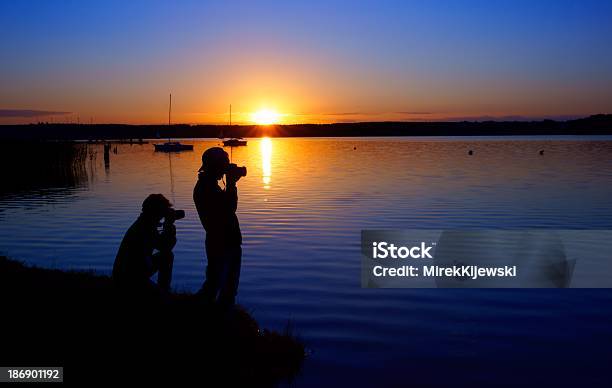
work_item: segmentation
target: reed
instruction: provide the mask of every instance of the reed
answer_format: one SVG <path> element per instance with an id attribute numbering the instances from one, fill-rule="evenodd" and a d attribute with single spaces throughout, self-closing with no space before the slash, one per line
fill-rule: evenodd
<path id="1" fill-rule="evenodd" d="M 77 187 L 87 184 L 86 162 L 89 154 L 88 146 L 82 143 L 70 142 L 28 141 L 12 141 L 3 143 L 3 150 L 0 154 L 0 178 L 3 182 L 0 186 L 0 194 L 15 193 L 26 191 Z"/>

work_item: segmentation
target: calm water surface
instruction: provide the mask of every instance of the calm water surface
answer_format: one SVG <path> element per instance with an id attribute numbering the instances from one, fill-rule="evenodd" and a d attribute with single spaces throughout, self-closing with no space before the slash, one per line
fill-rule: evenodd
<path id="1" fill-rule="evenodd" d="M 239 302 L 251 310 L 263 326 L 282 329 L 290 318 L 312 353 L 295 385 L 409 386 L 523 383 L 527 372 L 532 383 L 563 385 L 609 385 L 608 366 L 612 358 L 612 292 L 605 290 L 428 290 L 360 289 L 360 229 L 473 228 L 518 227 L 568 229 L 612 228 L 612 141 L 600 138 L 528 139 L 447 138 L 439 139 L 293 139 L 249 139 L 249 146 L 233 149 L 232 161 L 247 166 L 249 175 L 239 182 L 239 217 L 244 237 L 244 253 Z M 153 145 L 119 145 L 105 169 L 101 146 L 90 146 L 94 156 L 88 162 L 88 180 L 80 187 L 4 197 L 0 199 L 0 252 L 44 267 L 91 269 L 110 275 L 116 249 L 125 230 L 138 215 L 141 202 L 148 193 L 162 192 L 187 213 L 186 219 L 177 222 L 178 236 L 173 283 L 176 289 L 194 291 L 201 286 L 205 266 L 204 235 L 191 198 L 202 151 L 219 143 L 215 140 L 197 140 L 194 151 L 171 155 L 153 152 Z"/>

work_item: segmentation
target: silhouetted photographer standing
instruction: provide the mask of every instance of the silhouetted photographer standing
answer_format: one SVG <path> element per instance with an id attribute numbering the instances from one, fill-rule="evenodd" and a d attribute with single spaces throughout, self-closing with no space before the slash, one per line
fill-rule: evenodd
<path id="1" fill-rule="evenodd" d="M 161 194 L 151 194 L 143 201 L 141 214 L 125 234 L 120 246 L 114 263 L 112 277 L 114 282 L 120 290 L 153 295 L 169 291 L 174 257 L 172 250 L 176 243 L 176 229 L 174 225 L 175 220 L 183 218 L 185 214 L 183 210 L 174 210 L 170 202 Z M 158 272 L 158 284 L 153 283 L 150 278 Z M 162 231 L 157 231 L 162 219 L 164 219 Z"/>
<path id="2" fill-rule="evenodd" d="M 211 303 L 217 301 L 220 305 L 229 306 L 234 305 L 239 282 L 242 251 L 241 247 L 242 239 L 240 228 L 236 213 L 238 199 L 236 183 L 241 177 L 246 176 L 246 168 L 230 164 L 228 155 L 221 147 L 214 147 L 205 151 L 202 156 L 202 164 L 193 194 L 194 201 L 202 224 L 206 232 L 206 253 L 208 262 L 206 272 L 206 279 L 199 293 L 206 301 Z M 226 188 L 222 190 L 218 182 L 225 174 L 226 180 Z"/>

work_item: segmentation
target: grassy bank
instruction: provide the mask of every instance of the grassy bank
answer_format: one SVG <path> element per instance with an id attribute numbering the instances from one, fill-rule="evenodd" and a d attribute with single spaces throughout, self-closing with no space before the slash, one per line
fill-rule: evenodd
<path id="1" fill-rule="evenodd" d="M 5 257 L 0 257 L 0 298 L 3 310 L 2 319 L 3 342 L 0 363 L 4 365 L 27 365 L 64 366 L 65 381 L 92 382 L 102 380 L 112 381 L 162 379 L 174 380 L 188 378 L 196 382 L 206 382 L 222 380 L 227 384 L 239 384 L 245 386 L 270 386 L 284 380 L 290 380 L 299 372 L 304 356 L 304 346 L 290 333 L 278 333 L 260 329 L 256 321 L 242 308 L 230 312 L 203 306 L 191 294 L 173 294 L 163 300 L 151 300 L 127 299 L 113 288 L 110 278 L 90 273 L 42 269 L 28 266 Z"/>

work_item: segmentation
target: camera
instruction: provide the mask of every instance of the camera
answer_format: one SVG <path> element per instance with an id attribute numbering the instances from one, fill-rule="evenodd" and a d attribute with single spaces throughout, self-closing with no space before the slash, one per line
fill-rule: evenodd
<path id="1" fill-rule="evenodd" d="M 240 167 L 235 164 L 231 163 L 228 167 L 226 173 L 227 176 L 233 178 L 237 181 L 239 178 L 244 177 L 247 175 L 247 170 L 245 166 Z"/>
<path id="2" fill-rule="evenodd" d="M 169 208 L 165 216 L 165 220 L 168 222 L 173 222 L 177 220 L 183 219 L 185 216 L 185 211 L 183 210 L 176 210 L 172 208 Z"/>

